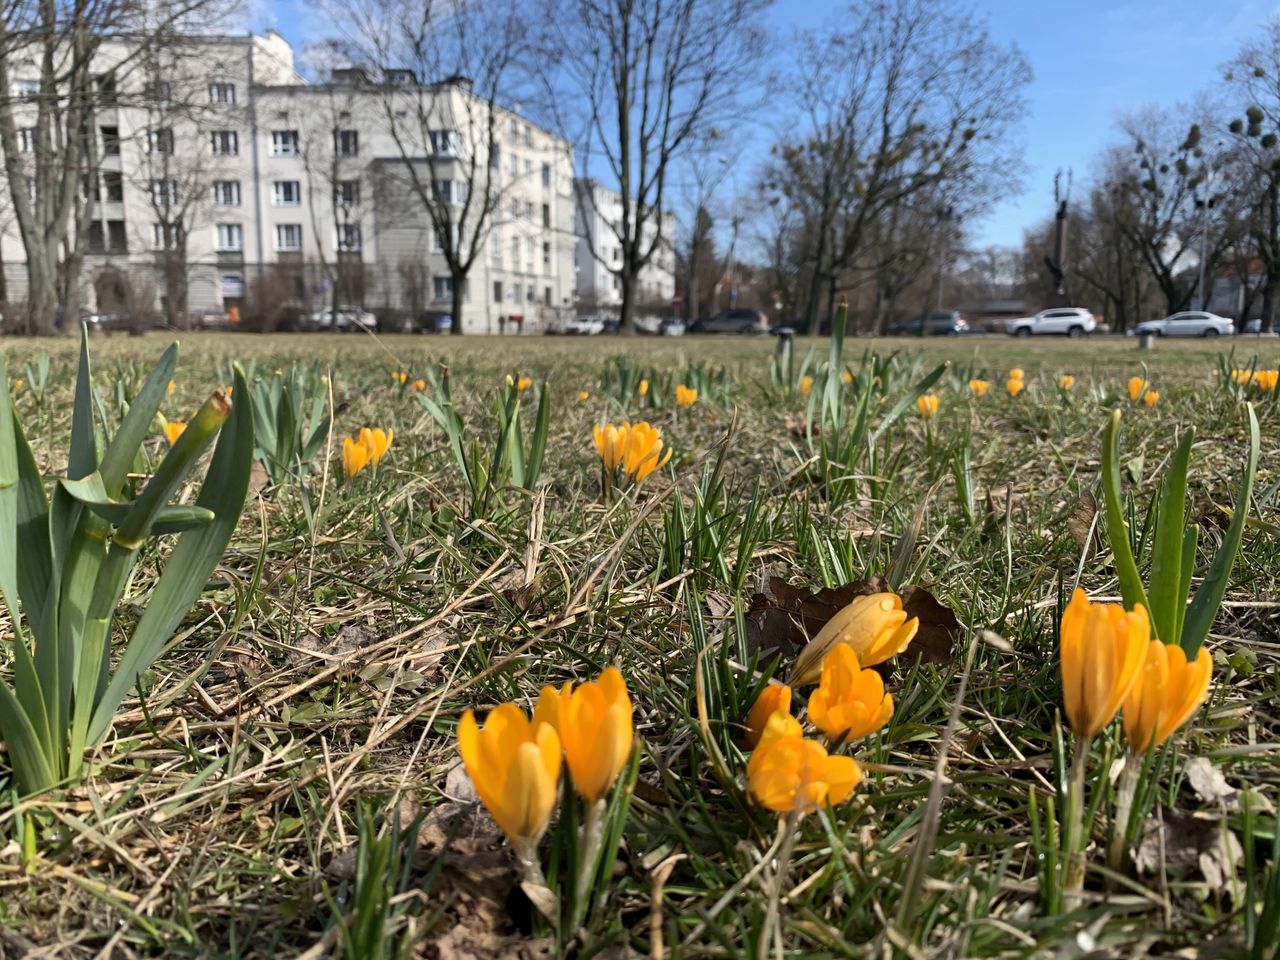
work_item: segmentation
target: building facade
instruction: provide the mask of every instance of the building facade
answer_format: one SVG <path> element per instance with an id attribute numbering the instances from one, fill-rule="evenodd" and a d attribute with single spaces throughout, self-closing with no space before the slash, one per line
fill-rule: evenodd
<path id="1" fill-rule="evenodd" d="M 615 272 L 622 263 L 622 251 L 618 236 L 622 215 L 622 201 L 619 193 L 592 180 L 581 179 L 576 182 L 577 200 L 577 302 L 582 312 L 617 312 L 622 302 L 621 284 Z M 670 212 L 661 215 L 661 240 L 649 263 L 640 271 L 637 287 L 637 309 L 642 312 L 669 310 L 676 292 L 674 247 L 675 219 Z M 658 221 L 650 217 L 644 228 L 645 243 L 651 243 L 658 232 Z"/>
<path id="2" fill-rule="evenodd" d="M 322 83 L 307 83 L 295 68 L 292 48 L 278 34 L 194 38 L 148 56 L 131 57 L 127 44 L 105 44 L 99 76 L 113 91 L 97 114 L 98 175 L 87 182 L 92 199 L 83 249 L 84 303 L 96 310 L 153 309 L 195 317 L 208 313 L 270 314 L 269 325 L 331 307 L 370 309 L 382 319 L 412 325 L 451 313 L 453 280 L 445 249 L 469 266 L 463 292 L 462 329 L 470 333 L 539 330 L 560 324 L 573 313 L 576 280 L 572 149 L 564 139 L 474 94 L 465 77 L 427 85 L 402 70 L 371 78 L 359 70 L 340 70 Z M 25 283 L 23 245 L 11 217 L 0 234 L 8 300 L 22 300 Z"/>

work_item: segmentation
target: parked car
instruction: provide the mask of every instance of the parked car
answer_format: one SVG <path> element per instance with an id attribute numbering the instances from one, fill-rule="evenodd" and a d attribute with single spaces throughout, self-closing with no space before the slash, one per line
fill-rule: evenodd
<path id="1" fill-rule="evenodd" d="M 1038 312 L 1035 316 L 1008 321 L 1006 331 L 1009 335 L 1023 337 L 1034 335 L 1063 335 L 1074 338 L 1093 332 L 1098 326 L 1097 320 L 1090 311 L 1083 308 L 1052 308 Z"/>
<path id="2" fill-rule="evenodd" d="M 733 308 L 721 311 L 713 316 L 697 320 L 690 331 L 694 333 L 724 333 L 757 334 L 770 332 L 770 324 L 767 315 L 757 309 Z"/>
<path id="3" fill-rule="evenodd" d="M 142 326 L 141 322 L 136 322 L 132 315 L 125 313 L 101 313 L 82 311 L 81 316 L 83 322 L 87 325 L 90 332 L 102 332 L 106 333 L 119 332 L 141 332 Z"/>
<path id="4" fill-rule="evenodd" d="M 335 312 L 330 308 L 312 314 L 307 323 L 312 330 L 342 332 L 361 328 L 371 330 L 377 330 L 377 319 L 372 312 L 342 309 Z"/>
<path id="5" fill-rule="evenodd" d="M 929 336 L 953 336 L 968 332 L 968 323 L 959 311 L 949 310 L 940 310 L 916 315 L 907 319 L 894 322 L 888 328 L 888 335 L 906 335 L 919 336 L 923 334 Z"/>
<path id="6" fill-rule="evenodd" d="M 1183 311 L 1158 320 L 1139 323 L 1133 329 L 1134 335 L 1151 334 L 1159 336 L 1214 337 L 1221 335 L 1233 335 L 1235 331 L 1234 321 L 1208 312 L 1200 311 Z"/>
<path id="7" fill-rule="evenodd" d="M 605 318 L 601 316 L 590 315 L 577 317 L 565 323 L 563 331 L 566 335 L 598 335 L 604 332 L 606 324 Z"/>

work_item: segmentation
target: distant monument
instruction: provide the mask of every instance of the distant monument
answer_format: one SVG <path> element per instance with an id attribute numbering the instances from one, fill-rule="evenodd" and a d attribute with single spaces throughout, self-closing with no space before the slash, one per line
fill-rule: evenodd
<path id="1" fill-rule="evenodd" d="M 1065 190 L 1062 183 L 1063 174 L 1060 169 L 1055 175 L 1054 183 L 1055 216 L 1052 254 L 1044 258 L 1044 262 L 1052 277 L 1053 283 L 1047 306 L 1054 307 L 1071 305 L 1067 296 L 1066 288 L 1068 237 L 1068 207 L 1072 181 L 1072 172 L 1067 170 Z"/>

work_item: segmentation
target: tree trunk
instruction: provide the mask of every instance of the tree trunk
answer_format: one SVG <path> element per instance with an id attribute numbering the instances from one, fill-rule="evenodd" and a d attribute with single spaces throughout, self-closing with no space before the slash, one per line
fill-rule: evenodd
<path id="1" fill-rule="evenodd" d="M 452 318 L 451 335 L 462 335 L 463 331 L 463 296 L 466 278 L 465 272 L 455 270 L 451 274 L 451 306 Z"/>
<path id="2" fill-rule="evenodd" d="M 1261 318 L 1261 332 L 1266 333 L 1272 332 L 1274 319 L 1276 281 L 1270 271 L 1262 289 Z M 1244 327 L 1248 320 L 1247 316 L 1241 318 L 1240 330 L 1243 331 Z"/>
<path id="3" fill-rule="evenodd" d="M 634 322 L 635 316 L 635 299 L 636 271 L 623 270 L 619 278 L 621 286 L 622 297 L 619 316 L 619 333 L 626 335 L 632 335 L 636 333 Z"/>

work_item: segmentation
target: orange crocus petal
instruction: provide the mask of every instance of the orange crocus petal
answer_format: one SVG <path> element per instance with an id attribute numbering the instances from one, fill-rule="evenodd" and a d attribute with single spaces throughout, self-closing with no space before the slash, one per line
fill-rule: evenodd
<path id="1" fill-rule="evenodd" d="M 880 730 L 892 716 L 893 700 L 885 691 L 883 679 L 876 670 L 860 667 L 857 655 L 850 646 L 839 642 L 827 655 L 823 663 L 821 681 L 817 689 L 809 696 L 808 709 L 810 719 L 830 740 L 863 738 Z"/>
<path id="2" fill-rule="evenodd" d="M 1073 733 L 1089 740 L 1107 726 L 1138 679 L 1150 639 L 1150 624 L 1145 608 L 1141 606 L 1126 612 L 1119 604 L 1091 603 L 1082 589 L 1077 589 L 1063 614 L 1060 632 L 1060 656 L 1065 708 Z"/>
<path id="3" fill-rule="evenodd" d="M 560 695 L 558 727 L 567 765 L 578 793 L 589 803 L 594 803 L 608 791 L 626 763 L 632 749 L 633 735 L 632 705 L 623 680 L 616 668 L 608 667 L 595 682 L 587 683 Z"/>
<path id="4" fill-rule="evenodd" d="M 754 748 L 759 743 L 768 721 L 774 713 L 782 713 L 790 716 L 792 693 L 791 687 L 770 682 L 760 693 L 748 714 L 746 721 L 747 732 L 744 739 L 748 748 Z"/>
<path id="5" fill-rule="evenodd" d="M 1132 750 L 1141 751 L 1158 747 L 1170 738 L 1199 708 L 1207 696 L 1213 660 L 1203 647 L 1194 661 L 1188 662 L 1182 648 L 1155 640 L 1149 643 L 1144 664 L 1138 680 L 1124 701 L 1123 722 L 1126 739 Z"/>
<path id="6" fill-rule="evenodd" d="M 802 738 L 798 732 L 775 737 L 766 734 L 748 762 L 748 784 L 751 794 L 760 805 L 779 813 L 801 812 L 808 813 L 827 805 L 841 803 L 849 797 L 862 778 L 862 772 L 856 761 L 849 757 L 828 755 L 820 743 Z"/>
<path id="7" fill-rule="evenodd" d="M 352 479 L 367 465 L 369 453 L 368 448 L 365 444 L 347 436 L 344 440 L 342 454 L 345 474 L 348 480 Z"/>
<path id="8" fill-rule="evenodd" d="M 919 619 L 909 618 L 898 595 L 886 592 L 859 597 L 834 615 L 801 652 L 794 665 L 791 683 L 797 686 L 817 681 L 821 672 L 822 664 L 831 648 L 837 643 L 850 645 L 862 666 L 870 666 L 886 661 L 906 649 L 918 631 Z"/>
<path id="9" fill-rule="evenodd" d="M 512 841 L 538 838 L 545 829 L 554 805 L 561 763 L 561 748 L 555 729 L 543 723 L 535 731 L 522 711 L 513 704 L 503 704 L 490 713 L 483 728 L 479 727 L 471 710 L 465 713 L 458 727 L 458 746 L 464 765 L 480 799 L 503 831 Z"/>
<path id="10" fill-rule="evenodd" d="M 179 421 L 170 421 L 165 424 L 165 431 L 166 439 L 171 447 L 175 444 L 186 428 L 186 423 Z"/>

